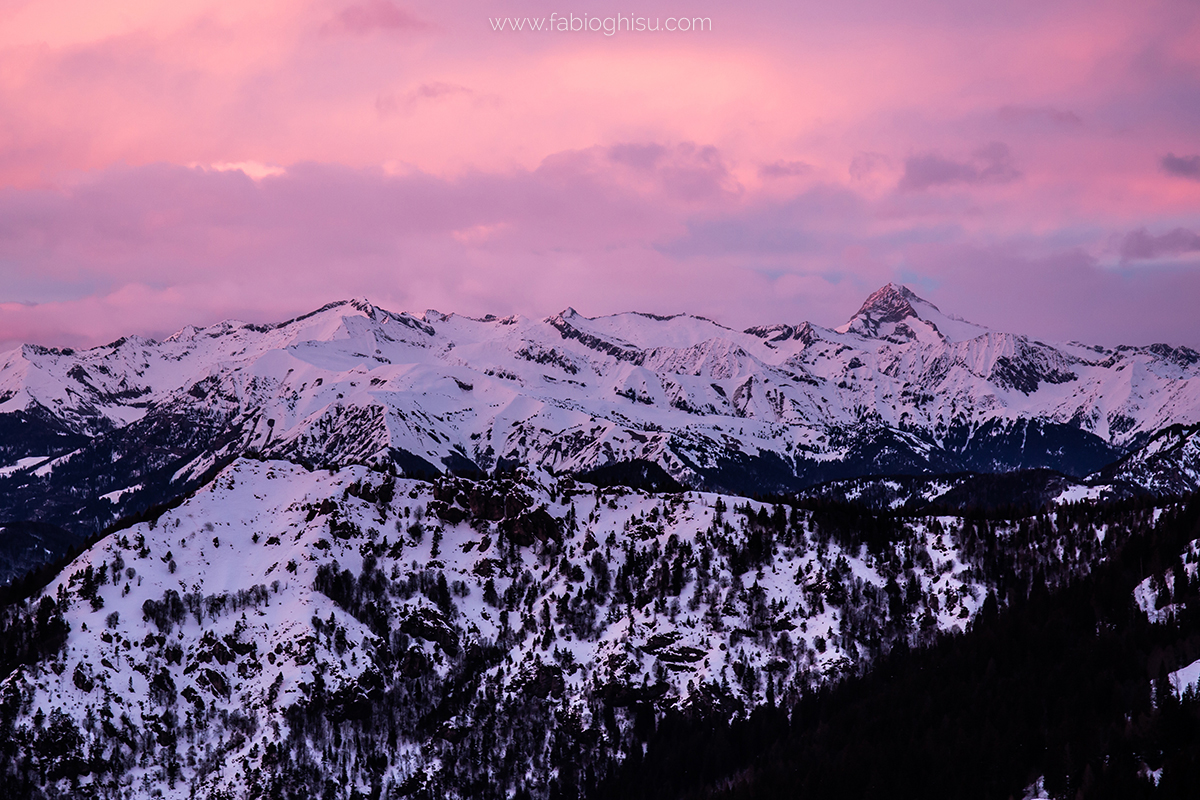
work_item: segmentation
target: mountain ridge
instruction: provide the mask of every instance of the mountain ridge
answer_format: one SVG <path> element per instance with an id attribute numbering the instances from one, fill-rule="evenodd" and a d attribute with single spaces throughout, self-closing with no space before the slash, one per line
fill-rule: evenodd
<path id="1" fill-rule="evenodd" d="M 674 717 L 754 720 L 757 708 L 791 708 L 818 689 L 869 670 L 890 652 L 953 637 L 1008 603 L 1083 577 L 1179 508 L 1200 479 L 1200 356 L 1183 348 L 1059 348 L 952 319 L 905 288 L 888 285 L 868 299 L 841 332 L 804 323 L 733 330 L 701 317 L 628 314 L 586 318 L 571 309 L 544 319 L 396 313 L 356 298 L 280 323 L 187 327 L 162 342 L 132 337 L 81 353 L 26 347 L 0 357 L 0 536 L 13 531 L 5 559 L 23 569 L 76 535 L 104 532 L 84 552 L 13 587 L 33 594 L 0 608 L 0 773 L 16 796 L 171 797 L 494 798 L 587 796 L 643 754 L 657 724 Z"/>
<path id="2" fill-rule="evenodd" d="M 88 535 L 118 518 L 178 494 L 215 465 L 249 452 L 320 465 L 394 462 L 413 473 L 490 473 L 503 464 L 527 464 L 562 474 L 581 474 L 649 461 L 680 486 L 748 495 L 799 491 L 828 481 L 873 475 L 984 472 L 1049 468 L 1081 480 L 1102 481 L 1099 471 L 1134 452 L 1170 425 L 1200 423 L 1200 355 L 1186 348 L 1054 346 L 953 318 L 902 285 L 889 284 L 874 292 L 839 329 L 780 323 L 737 331 L 703 317 L 632 312 L 589 318 L 570 308 L 543 319 L 387 311 L 364 298 L 338 301 L 280 323 L 258 324 L 229 320 L 201 328 L 186 326 L 161 342 L 132 335 L 83 352 L 27 346 L 0 355 L 0 497 L 0 522 L 40 521 Z M 1182 448 L 1181 483 L 1126 469 L 1117 479 L 1147 492 L 1181 492 L 1197 481 L 1192 449 Z"/>

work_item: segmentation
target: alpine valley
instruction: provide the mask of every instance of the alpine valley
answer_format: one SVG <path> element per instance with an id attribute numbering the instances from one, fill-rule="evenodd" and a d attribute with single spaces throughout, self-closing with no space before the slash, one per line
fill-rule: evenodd
<path id="1" fill-rule="evenodd" d="M 1111 632 L 1138 653 L 1118 662 L 1129 674 L 1105 707 L 1111 738 L 1079 740 L 1043 706 L 1039 742 L 923 796 L 1088 796 L 1104 769 L 1148 792 L 1191 784 L 1169 754 L 1200 727 L 1192 684 L 1200 679 L 1199 589 L 1200 355 L 1187 347 L 1054 345 L 984 328 L 943 312 L 902 286 L 886 285 L 836 330 L 801 322 L 731 330 L 705 318 L 632 313 L 589 319 L 570 309 L 544 320 L 390 312 L 364 301 L 338 302 L 287 322 L 186 328 L 162 342 L 131 337 L 82 352 L 28 345 L 0 356 L 0 580 L 9 581 L 0 613 L 0 795 L 19 797 L 692 797 L 836 796 L 829 784 L 797 782 L 844 720 L 912 697 L 915 683 L 958 659 L 994 679 L 1000 643 L 1035 647 L 1013 620 L 1067 619 L 1041 648 Z M 971 696 L 1010 714 L 1032 691 L 1015 679 Z M 913 742 L 966 741 L 937 713 Z M 877 784 L 840 784 L 850 796 L 898 796 L 886 777 Z M 1161 734 L 1180 702 L 1195 731 Z M 663 785 L 646 776 L 658 768 L 690 778 Z M 691 742 L 694 765 L 680 767 L 679 742 Z"/>

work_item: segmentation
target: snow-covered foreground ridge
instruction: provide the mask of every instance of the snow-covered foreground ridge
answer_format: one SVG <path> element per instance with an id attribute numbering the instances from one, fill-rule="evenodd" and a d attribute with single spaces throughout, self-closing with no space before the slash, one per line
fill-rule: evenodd
<path id="1" fill-rule="evenodd" d="M 765 702 L 788 702 L 825 679 L 858 671 L 900 639 L 913 643 L 969 624 L 1003 574 L 1011 587 L 1087 568 L 1119 534 L 1060 519 L 1002 524 L 943 518 L 853 521 L 707 493 L 650 494 L 620 487 L 601 489 L 534 470 L 481 482 L 445 477 L 430 484 L 359 466 L 314 471 L 287 461 L 238 460 L 181 505 L 99 541 L 28 602 L 4 612 L 3 658 L 24 663 L 0 682 L 0 741 L 8 784 L 25 796 L 204 797 L 316 796 L 335 780 L 337 796 L 501 797 L 523 788 L 543 798 L 553 785 L 581 787 L 596 780 L 648 735 L 663 712 L 695 709 L 737 714 Z"/>
<path id="2" fill-rule="evenodd" d="M 0 357 L 0 480 L 30 485 L 106 462 L 114 478 L 93 478 L 95 495 L 113 506 L 134 509 L 147 472 L 165 470 L 155 482 L 193 476 L 248 450 L 318 465 L 391 460 L 409 474 L 470 470 L 488 472 L 507 461 L 574 475 L 622 463 L 649 462 L 686 487 L 743 493 L 792 490 L 830 479 L 867 474 L 979 471 L 1048 467 L 1079 477 L 1098 470 L 1168 425 L 1200 423 L 1200 355 L 1188 348 L 1055 346 L 972 324 L 943 313 L 905 288 L 889 284 L 872 295 L 845 325 L 831 330 L 807 323 L 766 325 L 735 332 L 703 317 L 635 314 L 587 319 L 570 309 L 547 319 L 394 313 L 361 301 L 335 303 L 297 319 L 271 326 L 228 322 L 201 329 L 188 327 L 161 342 L 132 337 L 80 353 L 26 346 Z M 154 451 L 142 468 L 121 468 L 131 452 Z M 94 506 L 83 516 L 99 520 L 105 508 Z"/>

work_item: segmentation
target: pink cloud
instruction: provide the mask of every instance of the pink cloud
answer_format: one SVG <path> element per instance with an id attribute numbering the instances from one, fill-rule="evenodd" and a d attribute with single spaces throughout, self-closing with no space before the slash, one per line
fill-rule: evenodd
<path id="1" fill-rule="evenodd" d="M 1006 105 L 998 110 L 997 115 L 1000 120 L 1007 122 L 1023 123 L 1034 122 L 1047 122 L 1054 125 L 1068 127 L 1077 127 L 1083 125 L 1083 120 L 1073 111 L 1046 106 L 1035 107 L 1018 105 Z"/>
<path id="2" fill-rule="evenodd" d="M 975 151 L 969 160 L 959 161 L 948 159 L 934 152 L 910 157 L 905 161 L 905 171 L 898 188 L 904 191 L 920 191 L 943 185 L 979 185 L 1007 183 L 1018 179 L 1022 173 L 1014 166 L 1011 150 L 1005 143 L 993 142 Z"/>
<path id="3" fill-rule="evenodd" d="M 1136 270 L 1105 266 L 1097 255 L 1108 241 L 1102 231 L 1072 244 L 1070 228 L 1011 237 L 998 245 L 965 226 L 974 215 L 972 198 L 944 198 L 935 211 L 900 194 L 876 198 L 842 187 L 814 185 L 779 200 L 731 183 L 722 152 L 710 146 L 644 144 L 558 153 L 536 169 L 442 177 L 304 163 L 256 180 L 237 170 L 218 171 L 162 165 L 108 170 L 66 189 L 0 191 L 0 262 L 19 266 L 0 278 L 0 297 L 21 302 L 0 305 L 0 341 L 32 340 L 61 345 L 97 344 L 131 332 L 162 336 L 187 323 L 208 323 L 231 315 L 260 322 L 300 313 L 337 298 L 365 295 L 392 309 L 545 315 L 570 305 L 591 314 L 634 309 L 665 313 L 690 310 L 738 327 L 780 321 L 838 325 L 874 287 L 893 279 L 930 287 L 932 300 L 987 324 L 1053 338 L 1197 343 L 1191 305 L 1178 299 L 1200 292 L 1200 270 Z M 1135 256 L 1192 252 L 1188 231 L 1126 235 L 1124 248 Z M 1172 294 L 1151 314 L 1155 296 Z M 680 191 L 678 173 L 694 172 Z M 1115 313 L 1127 301 L 1134 314 Z"/>
<path id="4" fill-rule="evenodd" d="M 1188 178 L 1194 180 L 1200 180 L 1200 155 L 1184 156 L 1177 156 L 1173 153 L 1168 153 L 1161 160 L 1162 169 L 1168 174 L 1178 177 Z"/>
<path id="5" fill-rule="evenodd" d="M 1122 239 L 1120 247 L 1120 254 L 1123 262 L 1155 259 L 1163 257 L 1183 256 L 1195 253 L 1200 254 L 1200 234 L 1183 228 L 1177 228 L 1159 235 L 1153 235 L 1143 228 L 1127 233 Z"/>
<path id="6" fill-rule="evenodd" d="M 541 314 L 572 304 L 590 313 L 621 310 L 694 311 L 735 324 L 807 318 L 833 325 L 886 280 L 918 280 L 949 308 L 991 324 L 1072 337 L 1195 340 L 1194 323 L 1179 298 L 1196 296 L 1194 253 L 1183 234 L 1200 230 L 1200 181 L 1195 180 L 1200 9 L 1168 0 L 963 3 L 944 2 L 760 3 L 751 11 L 700 0 L 688 12 L 713 16 L 713 30 L 700 37 L 497 36 L 488 16 L 562 13 L 561 3 L 531 0 L 508 12 L 479 0 L 410 0 L 133 3 L 117 16 L 79 0 L 7 8 L 0 45 L 0 338 L 93 343 L 134 330 L 156 333 L 229 315 L 271 320 L 358 293 L 398 307 Z M 1092 308 L 1106 309 L 1106 328 L 1091 319 Z M 651 2 L 646 12 L 672 13 L 667 3 Z"/>
<path id="7" fill-rule="evenodd" d="M 345 7 L 324 26 L 323 30 L 330 33 L 344 33 L 363 35 L 377 30 L 393 32 L 402 31 L 418 31 L 430 28 L 429 24 L 389 0 L 366 0 Z"/>
<path id="8" fill-rule="evenodd" d="M 814 168 L 805 162 L 788 160 L 778 160 L 769 164 L 764 164 L 759 167 L 758 172 L 760 176 L 769 179 L 798 177 L 812 174 Z"/>

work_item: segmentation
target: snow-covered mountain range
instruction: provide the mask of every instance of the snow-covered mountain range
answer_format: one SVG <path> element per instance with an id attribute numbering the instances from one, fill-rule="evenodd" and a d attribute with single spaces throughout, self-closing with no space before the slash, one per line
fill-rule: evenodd
<path id="1" fill-rule="evenodd" d="M 920 645 L 1034 589 L 1082 576 L 1155 523 L 1162 511 L 1137 502 L 1119 510 L 1060 502 L 1135 491 L 1168 499 L 1194 490 L 1200 477 L 1200 355 L 1186 348 L 1052 346 L 951 318 L 902 287 L 885 286 L 835 331 L 806 323 L 731 330 L 707 319 L 626 314 L 589 320 L 570 310 L 544 320 L 398 314 L 355 300 L 276 325 L 230 323 L 182 331 L 162 342 L 131 338 L 80 353 L 27 346 L 0 358 L 0 562 L 13 576 L 96 533 L 83 553 L 5 590 L 18 600 L 0 608 L 0 777 L 15 796 L 548 798 L 584 795 L 642 747 L 666 715 L 738 716 L 868 668 L 896 644 Z M 1001 521 L 952 514 L 980 495 L 1035 509 L 1058 500 L 1058 512 Z M 902 507 L 921 513 L 876 516 L 871 509 Z"/>
<path id="2" fill-rule="evenodd" d="M 596 480 L 765 495 L 863 475 L 940 474 L 1047 468 L 1082 479 L 1136 451 L 1166 427 L 1200 423 L 1200 354 L 1185 347 L 1053 346 L 1018 335 L 993 331 L 946 314 L 902 286 L 888 285 L 871 295 L 845 325 L 832 330 L 807 323 L 765 325 L 738 332 L 702 317 L 625 314 L 589 319 L 570 309 L 546 319 L 394 313 L 362 301 L 340 302 L 278 325 L 223 322 L 206 328 L 187 327 L 162 342 L 133 337 L 81 352 L 25 345 L 0 357 L 0 520 L 50 522 L 84 534 L 194 487 L 235 456 L 250 452 L 316 465 L 394 462 L 403 474 L 490 473 L 519 463 Z M 1144 468 L 1108 471 L 1109 479 L 1156 490 L 1196 487 L 1195 445 L 1157 455 L 1156 479 Z"/>

